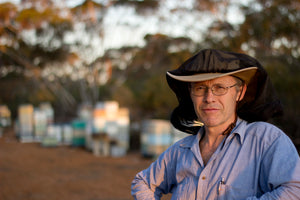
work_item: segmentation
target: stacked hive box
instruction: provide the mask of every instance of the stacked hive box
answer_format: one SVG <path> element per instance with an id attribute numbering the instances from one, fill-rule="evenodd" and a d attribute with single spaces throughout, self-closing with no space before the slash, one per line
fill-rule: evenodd
<path id="1" fill-rule="evenodd" d="M 141 151 L 144 157 L 156 157 L 166 150 L 172 143 L 171 128 L 169 121 L 165 120 L 146 120 L 142 123 L 141 138 Z"/>
<path id="2" fill-rule="evenodd" d="M 3 128 L 7 127 L 11 125 L 11 113 L 7 106 L 5 105 L 0 105 L 0 137 L 1 137 L 3 132 Z"/>
<path id="3" fill-rule="evenodd" d="M 39 109 L 34 109 L 34 136 L 36 141 L 42 141 L 46 135 L 47 133 L 47 127 L 48 125 L 47 120 L 47 116 L 45 112 Z"/>
<path id="4" fill-rule="evenodd" d="M 6 105 L 0 105 L 0 127 L 7 127 L 11 125 L 11 113 L 9 109 Z"/>
<path id="5" fill-rule="evenodd" d="M 86 131 L 86 121 L 82 120 L 74 120 L 72 123 L 73 132 L 72 139 L 72 146 L 83 147 L 84 147 L 86 142 L 85 143 Z"/>
<path id="6" fill-rule="evenodd" d="M 33 125 L 34 120 L 33 115 L 34 109 L 33 105 L 27 104 L 23 104 L 25 105 L 20 105 L 18 109 L 18 114 L 19 118 L 18 125 L 18 131 L 17 135 L 18 135 L 21 142 L 32 142 L 33 140 Z"/>
<path id="7" fill-rule="evenodd" d="M 77 118 L 74 122 L 73 120 L 73 146 L 80 146 L 85 147 L 90 150 L 89 147 L 92 141 L 91 140 L 92 128 L 93 110 L 93 106 L 90 104 L 84 104 L 80 106 L 78 110 L 78 120 Z"/>
<path id="8" fill-rule="evenodd" d="M 72 125 L 68 124 L 63 124 L 62 127 L 62 135 L 63 139 L 62 140 L 62 144 L 66 145 L 70 145 L 72 144 L 73 132 Z"/>
<path id="9" fill-rule="evenodd" d="M 118 141 L 117 145 L 112 146 L 111 152 L 112 150 L 112 155 L 117 156 L 124 156 L 129 148 L 129 126 L 130 122 L 129 115 L 129 110 L 125 108 L 120 108 L 118 114 L 117 120 L 116 120 L 118 127 L 118 131 L 116 135 L 115 134 L 115 139 Z"/>
<path id="10" fill-rule="evenodd" d="M 60 145 L 62 142 L 62 131 L 61 126 L 53 124 L 51 124 L 47 126 L 47 133 L 44 137 L 41 144 L 45 147 L 54 147 Z"/>
<path id="11" fill-rule="evenodd" d="M 61 142 L 61 134 L 60 127 L 56 125 L 54 125 L 54 111 L 50 103 L 48 103 L 44 102 L 34 109 L 34 115 L 35 115 L 34 119 L 34 123 L 35 131 L 34 133 L 35 141 L 41 141 L 42 146 L 56 146 L 60 144 Z"/>
<path id="12" fill-rule="evenodd" d="M 129 110 L 124 108 L 119 108 L 119 104 L 114 101 L 107 101 L 105 102 L 99 102 L 96 106 L 93 113 L 93 134 L 94 135 L 90 136 L 95 138 L 94 142 L 90 144 L 89 149 L 94 149 L 94 144 L 97 143 L 96 148 L 100 148 L 102 146 L 109 148 L 109 153 L 112 156 L 121 156 L 125 155 L 129 147 Z M 98 143 L 100 143 L 100 147 L 99 147 Z M 107 152 L 108 150 L 103 150 Z M 102 137 L 99 136 L 102 135 Z"/>

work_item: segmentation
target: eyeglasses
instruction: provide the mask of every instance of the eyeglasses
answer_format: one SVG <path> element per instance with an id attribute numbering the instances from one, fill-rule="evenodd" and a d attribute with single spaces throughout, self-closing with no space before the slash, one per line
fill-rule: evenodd
<path id="1" fill-rule="evenodd" d="M 202 86 L 204 85 L 196 86 L 191 86 L 191 93 L 195 96 L 204 96 L 208 90 L 209 88 L 215 96 L 220 96 L 224 95 L 229 91 L 227 90 L 239 84 L 235 83 L 237 84 L 233 84 L 235 85 L 225 87 L 225 86 L 217 84 L 212 86 L 213 87 Z"/>

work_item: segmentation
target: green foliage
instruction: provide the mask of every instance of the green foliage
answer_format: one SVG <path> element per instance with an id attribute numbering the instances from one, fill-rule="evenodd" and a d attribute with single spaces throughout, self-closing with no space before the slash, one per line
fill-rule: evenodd
<path id="1" fill-rule="evenodd" d="M 140 104 L 142 109 L 143 108 L 145 113 L 147 113 L 148 118 L 157 118 L 168 119 L 171 111 L 177 105 L 175 96 L 174 95 L 171 91 L 167 85 L 165 77 L 165 74 L 162 75 L 158 75 L 151 78 L 145 81 L 144 85 L 144 89 L 139 96 L 138 100 L 139 106 Z"/>
<path id="2" fill-rule="evenodd" d="M 299 132 L 300 108 L 298 101 L 300 97 L 299 93 L 300 83 L 300 69 L 296 63 L 299 63 L 299 60 L 294 58 L 292 63 L 287 62 L 287 56 L 282 56 L 272 57 L 274 56 L 267 58 L 265 57 L 264 61 L 264 65 L 267 71 L 270 76 L 278 95 L 281 100 L 284 107 L 284 115 L 281 117 L 276 119 L 276 124 L 282 128 L 292 139 L 298 138 L 300 137 Z"/>
<path id="3" fill-rule="evenodd" d="M 283 48 L 286 45 L 290 46 L 284 50 L 286 53 L 290 53 L 292 49 L 298 48 L 299 44 L 299 36 L 300 32 L 299 28 L 300 14 L 300 7 L 299 2 L 297 3 L 293 1 L 279 0 L 275 0 L 271 1 L 258 1 L 255 7 L 250 6 L 244 8 L 245 15 L 246 19 L 239 29 L 241 33 L 240 38 L 241 42 L 247 42 L 250 47 L 256 49 L 261 49 L 270 53 L 276 49 L 272 46 L 276 40 L 282 41 L 281 39 L 285 37 L 286 43 L 280 44 Z M 259 5 L 262 9 L 255 9 Z"/>
<path id="4" fill-rule="evenodd" d="M 17 8 L 14 4 L 10 3 L 4 3 L 0 4 L 0 20 L 3 22 L 5 22 L 5 20 L 9 20 L 9 17 L 10 13 L 15 13 L 17 12 Z"/>
<path id="5" fill-rule="evenodd" d="M 177 67 L 189 57 L 192 55 L 188 50 L 182 50 L 178 49 L 178 52 L 170 52 L 169 48 L 174 45 L 184 45 L 182 44 L 190 45 L 191 40 L 184 38 L 172 38 L 165 35 L 157 34 L 155 35 L 149 35 L 145 36 L 146 44 L 145 46 L 137 51 L 123 73 L 113 73 L 112 79 L 121 79 L 125 80 L 121 88 L 121 92 L 126 92 L 128 98 L 126 98 L 126 104 L 130 109 L 132 113 L 132 118 L 139 121 L 142 115 L 145 118 L 159 118 L 168 119 L 173 108 L 177 105 L 177 101 L 174 95 L 168 86 L 166 80 L 166 72 Z M 112 96 L 116 99 L 120 99 L 121 96 L 126 97 L 121 93 L 117 92 Z M 118 74 L 118 78 L 113 76 Z M 116 98 L 117 95 L 120 98 Z"/>
<path id="6" fill-rule="evenodd" d="M 69 18 L 61 17 L 58 14 L 59 10 L 57 8 L 53 7 L 48 8 L 42 11 L 40 11 L 33 7 L 30 8 L 21 10 L 15 19 L 15 21 L 25 28 L 40 28 L 45 25 L 45 23 L 49 25 L 54 27 L 65 26 L 66 28 L 70 28 L 71 26 L 71 22 Z"/>

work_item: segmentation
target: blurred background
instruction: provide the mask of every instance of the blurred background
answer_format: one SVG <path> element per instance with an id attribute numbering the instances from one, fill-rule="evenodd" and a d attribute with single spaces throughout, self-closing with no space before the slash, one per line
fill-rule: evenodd
<path id="1" fill-rule="evenodd" d="M 167 85 L 165 78 L 166 71 L 176 68 L 185 60 L 201 49 L 214 48 L 245 53 L 257 58 L 266 69 L 284 106 L 284 115 L 271 121 L 285 131 L 300 151 L 300 109 L 299 105 L 300 71 L 300 2 L 289 0 L 227 0 L 223 1 L 215 0 L 114 0 L 0 0 L 0 106 L 2 154 L 8 158 L 14 154 L 7 149 L 17 149 L 9 145 L 24 145 L 19 148 L 35 148 L 40 151 L 40 145 L 44 147 L 63 147 L 65 152 L 71 150 L 65 146 L 84 147 L 92 157 L 115 157 L 122 159 L 132 152 L 137 152 L 134 157 L 129 157 L 144 165 L 132 169 L 132 176 L 148 164 L 149 160 L 136 160 L 138 156 L 155 158 L 166 148 L 184 135 L 173 129 L 168 122 L 171 112 L 177 104 L 176 98 Z M 12 164 L 6 160 L 7 168 L 0 169 L 1 186 L 8 185 L 2 181 L 12 179 L 1 174 L 9 169 Z M 126 195 L 130 197 L 130 177 L 125 187 Z M 6 193 L 2 191 L 3 199 L 8 199 L 12 192 L 8 189 Z M 110 199 L 95 195 L 92 199 Z M 124 198 L 109 198 L 112 199 L 131 199 L 120 195 Z M 28 199 L 36 199 L 29 195 Z M 48 151 L 58 151 L 52 148 Z"/>

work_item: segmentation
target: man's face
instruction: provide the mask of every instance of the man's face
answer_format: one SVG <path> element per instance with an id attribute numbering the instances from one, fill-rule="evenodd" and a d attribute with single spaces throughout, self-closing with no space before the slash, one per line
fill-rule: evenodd
<path id="1" fill-rule="evenodd" d="M 231 76 L 223 76 L 225 77 L 217 78 L 212 80 L 200 82 L 192 83 L 191 86 L 191 98 L 193 102 L 196 113 L 200 121 L 204 123 L 206 127 L 219 127 L 223 125 L 227 126 L 235 120 L 236 108 L 236 104 L 239 99 L 242 86 L 237 86 L 239 85 L 234 86 L 233 85 L 237 84 L 236 79 Z M 233 86 L 232 87 L 227 89 L 227 93 L 223 95 L 218 96 L 214 94 L 210 88 L 214 86 L 217 88 L 220 87 L 226 87 Z M 207 88 L 202 96 L 195 96 L 192 91 L 193 89 L 200 88 Z M 242 95 L 240 100 L 242 99 Z"/>

